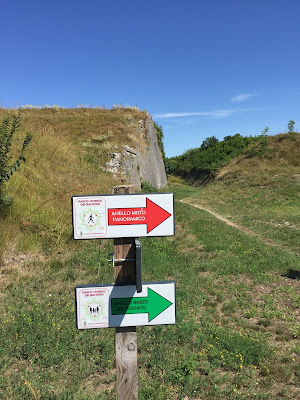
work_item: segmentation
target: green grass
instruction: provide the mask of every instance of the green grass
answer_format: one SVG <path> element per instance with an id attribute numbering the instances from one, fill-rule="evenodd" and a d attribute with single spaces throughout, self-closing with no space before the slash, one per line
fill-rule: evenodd
<path id="1" fill-rule="evenodd" d="M 299 304 L 298 281 L 281 276 L 297 267 L 299 259 L 296 255 L 273 248 L 222 223 L 206 213 L 176 201 L 176 237 L 143 239 L 143 280 L 175 280 L 177 289 L 177 324 L 173 326 L 139 327 L 138 335 L 139 399 L 146 399 L 224 399 L 266 399 L 275 398 L 296 399 L 299 381 L 299 324 L 296 311 Z M 4 271 L 10 283 L 1 300 L 3 322 L 0 327 L 1 353 L 1 366 L 0 397 L 11 399 L 115 399 L 115 385 L 114 329 L 105 329 L 78 331 L 75 327 L 74 288 L 78 284 L 100 282 L 97 276 L 99 255 L 97 241 L 86 241 L 74 244 L 69 253 L 53 255 L 43 262 L 28 262 L 21 268 Z M 103 241 L 100 255 L 101 263 L 101 282 L 111 282 L 113 278 L 112 266 L 104 261 L 112 247 L 111 241 Z M 195 194 L 195 188 L 173 187 L 176 199 L 185 193 Z"/>
<path id="2" fill-rule="evenodd" d="M 189 399 L 298 399 L 300 382 L 300 327 L 298 313 L 300 302 L 299 260 L 297 235 L 299 210 L 297 147 L 291 148 L 285 138 L 277 144 L 281 150 L 276 152 L 277 164 L 266 159 L 257 160 L 255 172 L 250 159 L 240 160 L 223 171 L 217 182 L 205 188 L 193 188 L 174 178 L 166 190 L 175 192 L 176 235 L 172 238 L 143 238 L 143 281 L 175 280 L 177 300 L 177 325 L 138 327 L 139 398 L 164 400 Z M 102 156 L 111 144 L 121 142 L 123 133 L 129 137 L 139 115 L 129 110 L 85 110 L 25 110 L 26 128 L 35 133 L 31 154 L 9 183 L 8 192 L 14 199 L 12 206 L 1 213 L 0 252 L 7 262 L 0 270 L 0 309 L 2 317 L 0 327 L 0 398 L 11 400 L 51 399 L 115 399 L 116 372 L 113 329 L 76 330 L 74 292 L 77 284 L 111 283 L 114 275 L 112 265 L 106 261 L 113 246 L 110 240 L 102 241 L 99 253 L 99 241 L 72 241 L 70 198 L 75 194 L 109 193 L 113 183 L 110 176 L 101 170 Z M 201 204 L 238 223 L 252 229 L 258 236 L 254 237 L 228 226 L 208 213 L 178 201 L 189 197 L 192 203 Z M 290 165 L 282 155 L 286 152 L 292 161 Z M 98 144 L 105 147 L 97 152 Z M 266 239 L 273 242 L 272 246 L 266 243 Z M 124 124 L 130 128 L 124 132 Z"/>
<path id="3" fill-rule="evenodd" d="M 8 272 L 12 275 L 12 282 L 7 289 L 7 297 L 2 310 L 4 317 L 1 327 L 1 356 L 3 369 L 0 394 L 5 398 L 20 399 L 32 398 L 32 393 L 28 386 L 24 384 L 24 380 L 30 383 L 37 397 L 42 399 L 99 398 L 94 391 L 89 392 L 85 385 L 92 385 L 94 379 L 101 388 L 101 395 L 105 398 L 105 386 L 110 387 L 114 378 L 107 369 L 112 364 L 113 344 L 113 332 L 108 330 L 104 331 L 80 332 L 75 328 L 74 299 L 74 288 L 78 282 L 97 281 L 97 270 L 98 250 L 93 242 L 84 252 L 79 248 L 75 256 L 71 254 L 66 259 L 52 258 L 48 261 L 43 263 L 35 262 L 25 265 L 22 271 L 15 270 Z M 91 379 L 94 373 L 96 378 Z M 98 379 L 98 373 L 102 376 Z"/>
<path id="4" fill-rule="evenodd" d="M 207 186 L 203 190 L 198 192 L 191 202 L 205 207 L 243 226 L 249 228 L 263 239 L 271 241 L 280 248 L 284 248 L 300 255 L 299 239 L 300 225 L 300 210 L 299 203 L 300 181 L 300 135 L 296 136 L 296 141 L 291 141 L 288 135 L 278 135 L 270 139 L 269 150 L 273 154 L 268 158 L 261 158 L 257 157 L 251 158 L 240 157 L 219 171 L 218 179 L 213 183 Z"/>
<path id="5" fill-rule="evenodd" d="M 215 183 L 200 194 L 194 202 L 196 204 L 201 204 L 229 219 L 234 222 L 246 227 L 259 234 L 263 238 L 271 240 L 280 247 L 285 247 L 290 250 L 299 253 L 300 210 L 299 209 L 299 185 L 290 185 L 290 182 L 282 178 L 282 182 L 275 186 L 269 187 L 263 186 L 249 187 L 243 184 L 237 183 L 230 186 L 222 182 Z"/>

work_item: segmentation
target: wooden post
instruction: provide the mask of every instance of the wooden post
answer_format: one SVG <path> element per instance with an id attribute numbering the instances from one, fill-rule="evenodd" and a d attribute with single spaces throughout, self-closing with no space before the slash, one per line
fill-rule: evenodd
<path id="1" fill-rule="evenodd" d="M 115 340 L 116 350 L 117 385 L 117 400 L 138 400 L 137 369 L 137 338 L 136 327 L 127 327 L 125 328 L 116 328 Z M 135 259 L 135 242 L 134 238 L 119 238 L 114 240 L 114 260 L 126 260 L 124 261 L 115 261 L 115 267 L 114 272 L 115 284 L 136 284 L 136 263 L 131 259 Z M 118 194 L 133 193 L 133 186 L 118 186 L 113 188 L 113 193 Z"/>

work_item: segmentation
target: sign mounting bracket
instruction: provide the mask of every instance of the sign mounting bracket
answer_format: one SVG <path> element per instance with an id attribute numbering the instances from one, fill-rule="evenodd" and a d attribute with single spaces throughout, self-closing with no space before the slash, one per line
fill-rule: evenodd
<path id="1" fill-rule="evenodd" d="M 137 293 L 143 292 L 142 291 L 142 249 L 141 245 L 140 240 L 139 238 L 135 238 L 136 264 L 136 287 Z"/>

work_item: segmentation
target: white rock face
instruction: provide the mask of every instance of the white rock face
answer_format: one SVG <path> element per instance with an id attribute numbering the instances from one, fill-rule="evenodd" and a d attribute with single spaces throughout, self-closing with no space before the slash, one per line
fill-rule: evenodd
<path id="1" fill-rule="evenodd" d="M 157 133 L 153 122 L 150 116 L 148 116 L 145 121 L 143 120 L 138 121 L 138 125 L 136 131 L 135 144 L 135 148 L 124 145 L 120 148 L 115 148 L 116 151 L 110 154 L 111 158 L 106 167 L 107 170 L 113 173 L 114 177 L 119 177 L 125 183 L 132 185 L 139 190 L 141 189 L 141 182 L 144 181 L 148 183 L 157 189 L 163 188 L 167 183 L 167 179 L 162 154 L 158 144 Z"/>

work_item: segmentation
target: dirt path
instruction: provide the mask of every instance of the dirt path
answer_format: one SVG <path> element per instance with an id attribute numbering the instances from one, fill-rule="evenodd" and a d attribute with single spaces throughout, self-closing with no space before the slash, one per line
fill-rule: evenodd
<path id="1" fill-rule="evenodd" d="M 218 214 L 202 206 L 194 204 L 188 201 L 190 199 L 188 198 L 186 199 L 181 199 L 180 202 L 184 203 L 204 211 L 207 212 L 226 224 L 235 228 L 248 234 L 249 235 L 254 236 L 258 236 L 256 233 L 250 230 L 249 229 L 237 224 Z"/>
<path id="2" fill-rule="evenodd" d="M 289 252 L 291 254 L 298 254 L 280 245 L 279 244 L 274 242 L 271 240 L 264 238 L 263 238 L 258 234 L 245 227 L 233 222 L 222 216 L 200 205 L 198 205 L 191 203 L 192 199 L 190 198 L 185 198 L 187 199 L 182 199 L 179 201 L 185 204 L 186 204 L 204 211 L 212 215 L 219 220 L 232 227 L 245 233 L 250 236 L 256 237 L 264 243 L 271 246 L 276 248 L 282 250 Z"/>

